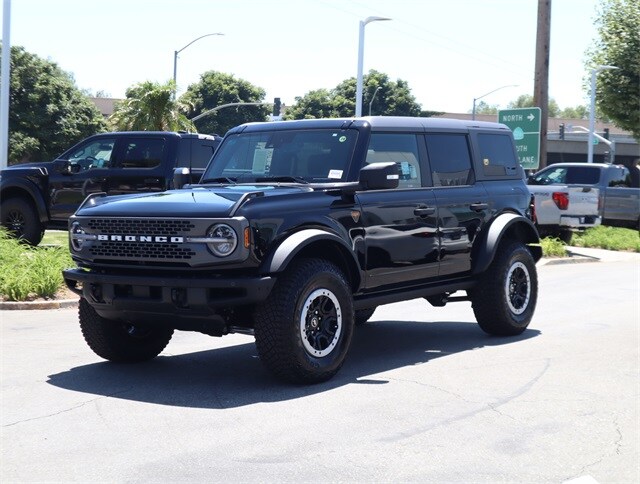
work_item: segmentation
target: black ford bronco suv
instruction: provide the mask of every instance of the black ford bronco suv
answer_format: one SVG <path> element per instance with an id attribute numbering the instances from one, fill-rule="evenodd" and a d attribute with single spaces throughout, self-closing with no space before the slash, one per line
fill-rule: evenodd
<path id="1" fill-rule="evenodd" d="M 154 358 L 167 346 L 175 330 L 197 331 L 218 337 L 233 332 L 254 334 L 260 359 L 275 375 L 293 382 L 320 382 L 331 378 L 343 365 L 355 327 L 369 319 L 378 305 L 421 297 L 438 307 L 450 301 L 470 300 L 478 323 L 485 332 L 497 335 L 522 334 L 531 320 L 537 300 L 536 262 L 541 256 L 538 233 L 529 217 L 530 199 L 509 128 L 500 124 L 424 118 L 367 117 L 354 119 L 329 119 L 246 124 L 229 130 L 198 184 L 154 194 L 116 196 L 90 195 L 70 219 L 70 250 L 78 268 L 63 271 L 67 285 L 81 296 L 79 308 L 80 325 L 86 342 L 97 355 L 115 362 L 136 362 Z"/>
<path id="2" fill-rule="evenodd" d="M 68 219 L 76 210 L 85 198 L 92 193 L 103 192 L 109 195 L 146 192 L 159 192 L 167 190 L 173 181 L 174 170 L 181 167 L 189 170 L 194 181 L 198 180 L 221 140 L 220 136 L 189 133 L 124 131 L 97 134 L 78 143 L 52 161 L 14 165 L 0 172 L 0 222 L 13 235 L 32 245 L 39 245 L 46 228 L 67 229 Z"/>

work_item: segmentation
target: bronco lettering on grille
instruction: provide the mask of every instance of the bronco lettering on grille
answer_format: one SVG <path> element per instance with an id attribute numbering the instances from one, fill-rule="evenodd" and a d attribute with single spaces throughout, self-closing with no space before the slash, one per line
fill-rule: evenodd
<path id="1" fill-rule="evenodd" d="M 102 234 L 97 234 L 97 241 L 130 242 L 137 242 L 160 243 L 184 243 L 184 237 L 180 236 L 158 236 L 136 235 L 124 235 Z"/>

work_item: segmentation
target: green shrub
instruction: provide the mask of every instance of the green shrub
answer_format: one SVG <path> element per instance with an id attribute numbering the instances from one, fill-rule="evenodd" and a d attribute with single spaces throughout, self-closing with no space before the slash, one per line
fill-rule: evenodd
<path id="1" fill-rule="evenodd" d="M 541 239 L 540 244 L 542 248 L 543 252 L 543 257 L 566 257 L 567 253 L 564 242 L 557 238 L 546 237 L 546 238 Z"/>
<path id="2" fill-rule="evenodd" d="M 9 237 L 5 230 L 0 227 L 0 296 L 13 301 L 23 301 L 33 297 L 52 298 L 63 285 L 62 269 L 72 267 L 73 263 L 66 247 L 31 247 L 20 243 L 13 238 Z"/>
<path id="3" fill-rule="evenodd" d="M 600 248 L 610 250 L 640 252 L 640 233 L 636 230 L 632 229 L 604 226 L 598 226 L 579 234 L 574 234 L 572 241 L 572 245 L 579 247 Z"/>

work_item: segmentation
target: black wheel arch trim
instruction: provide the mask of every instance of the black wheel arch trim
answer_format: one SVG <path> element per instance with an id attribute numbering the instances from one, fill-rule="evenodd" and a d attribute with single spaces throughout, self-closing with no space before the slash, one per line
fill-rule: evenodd
<path id="1" fill-rule="evenodd" d="M 542 248 L 538 245 L 528 245 L 529 244 L 539 244 L 540 241 L 537 229 L 532 221 L 525 217 L 514 213 L 504 213 L 496 217 L 484 232 L 479 241 L 480 243 L 473 249 L 473 260 L 475 261 L 473 271 L 474 275 L 481 274 L 489 267 L 495 256 L 498 246 L 505 236 L 511 236 L 515 240 L 521 240 L 525 245 L 526 243 L 536 263 L 542 256 Z"/>
<path id="2" fill-rule="evenodd" d="M 0 195 L 1 200 L 5 200 L 9 198 L 21 197 L 26 199 L 33 203 L 38 213 L 40 222 L 45 223 L 49 221 L 49 216 L 46 203 L 38 187 L 31 181 L 23 179 L 14 179 L 2 184 Z"/>
<path id="3" fill-rule="evenodd" d="M 360 287 L 361 275 L 352 273 L 354 269 L 360 270 L 352 248 L 341 238 L 337 235 L 329 231 L 316 228 L 306 228 L 293 233 L 284 239 L 265 259 L 262 264 L 261 272 L 264 274 L 272 274 L 280 272 L 286 269 L 289 264 L 300 252 L 314 243 L 322 241 L 336 244 L 343 249 L 342 254 L 349 254 L 347 262 L 351 267 L 345 268 L 351 273 L 346 275 L 356 276 L 357 280 L 352 281 L 354 288 Z"/>

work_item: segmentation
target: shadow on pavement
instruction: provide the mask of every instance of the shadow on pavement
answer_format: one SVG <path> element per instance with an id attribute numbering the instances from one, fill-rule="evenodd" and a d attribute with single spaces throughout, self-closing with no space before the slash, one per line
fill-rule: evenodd
<path id="1" fill-rule="evenodd" d="M 331 380 L 325 383 L 307 386 L 288 385 L 275 379 L 260 363 L 253 343 L 244 344 L 207 351 L 171 356 L 161 356 L 149 362 L 131 365 L 102 362 L 82 366 L 49 376 L 49 384 L 65 389 L 108 397 L 172 406 L 221 409 L 244 406 L 262 402 L 274 402 L 305 397 L 349 384 L 385 384 L 384 378 L 373 376 L 379 373 L 407 366 L 429 362 L 433 359 L 483 347 L 506 345 L 531 338 L 541 334 L 536 330 L 529 330 L 517 337 L 502 338 L 485 335 L 475 323 L 451 322 L 436 322 L 376 321 L 357 328 L 347 360 L 340 372 Z M 166 350 L 171 352 L 171 343 Z"/>

